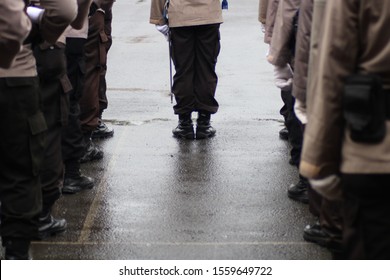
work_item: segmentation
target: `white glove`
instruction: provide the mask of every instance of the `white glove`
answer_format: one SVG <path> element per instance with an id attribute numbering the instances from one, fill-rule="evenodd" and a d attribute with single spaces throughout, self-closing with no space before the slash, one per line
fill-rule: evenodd
<path id="1" fill-rule="evenodd" d="M 266 28 L 265 24 L 261 23 L 261 29 L 262 33 L 265 33 L 266 29 Z"/>
<path id="2" fill-rule="evenodd" d="M 166 23 L 165 25 L 156 25 L 156 29 L 164 35 L 168 42 L 169 38 L 168 36 L 169 32 L 169 27 Z"/>
<path id="3" fill-rule="evenodd" d="M 274 66 L 274 73 L 275 85 L 282 90 L 285 91 L 291 90 L 292 86 L 292 83 L 293 73 L 289 65 L 288 64 L 283 67 L 278 66 Z"/>
<path id="4" fill-rule="evenodd" d="M 116 1 L 113 0 L 93 0 L 93 1 L 98 7 L 99 8 L 103 10 L 105 12 L 109 11 L 112 7 L 114 2 Z"/>
<path id="5" fill-rule="evenodd" d="M 326 199 L 330 201 L 341 201 L 342 199 L 342 188 L 340 183 L 341 181 L 339 176 L 335 175 L 330 175 L 322 179 L 309 179 L 310 184 L 313 189 Z"/>
<path id="6" fill-rule="evenodd" d="M 37 24 L 39 24 L 42 18 L 44 11 L 45 10 L 37 7 L 30 6 L 28 7 L 27 8 L 27 14 L 29 17 L 32 23 Z"/>
<path id="7" fill-rule="evenodd" d="M 303 125 L 307 124 L 307 117 L 306 104 L 305 104 L 298 99 L 295 99 L 294 110 L 296 116 Z"/>

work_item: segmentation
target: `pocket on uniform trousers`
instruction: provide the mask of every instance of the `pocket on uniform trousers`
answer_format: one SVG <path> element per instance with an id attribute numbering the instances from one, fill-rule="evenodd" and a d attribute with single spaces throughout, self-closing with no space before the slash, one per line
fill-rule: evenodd
<path id="1" fill-rule="evenodd" d="M 218 29 L 218 39 L 216 40 L 216 44 L 214 52 L 214 55 L 215 63 L 217 62 L 218 56 L 220 52 L 221 47 L 220 42 L 221 37 L 220 36 L 220 32 Z"/>
<path id="2" fill-rule="evenodd" d="M 31 134 L 30 137 L 30 153 L 32 164 L 32 175 L 37 176 L 40 170 L 44 155 L 45 148 L 47 125 L 43 113 L 40 111 L 35 114 L 29 117 L 28 120 L 29 125 Z"/>
<path id="3" fill-rule="evenodd" d="M 60 78 L 61 85 L 63 90 L 60 99 L 61 123 L 63 127 L 68 125 L 69 111 L 70 106 L 69 95 L 70 93 L 73 89 L 72 85 L 67 75 L 65 75 Z"/>
<path id="4" fill-rule="evenodd" d="M 99 62 L 105 72 L 106 69 L 107 57 L 106 43 L 108 42 L 108 37 L 104 30 L 101 30 L 99 33 L 100 40 L 99 43 Z"/>

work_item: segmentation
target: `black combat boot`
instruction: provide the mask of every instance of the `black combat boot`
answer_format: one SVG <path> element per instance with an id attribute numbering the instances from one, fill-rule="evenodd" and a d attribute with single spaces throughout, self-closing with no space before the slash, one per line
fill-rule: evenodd
<path id="1" fill-rule="evenodd" d="M 91 136 L 92 139 L 99 139 L 111 137 L 114 135 L 114 131 L 113 129 L 108 127 L 102 120 L 99 120 L 99 123 L 97 127 L 93 132 Z"/>
<path id="2" fill-rule="evenodd" d="M 212 137 L 216 134 L 216 130 L 210 125 L 210 113 L 205 111 L 199 111 L 198 114 L 197 124 L 196 131 L 196 138 L 199 139 L 203 139 Z"/>
<path id="3" fill-rule="evenodd" d="M 194 139 L 194 130 L 191 117 L 191 113 L 187 114 L 180 114 L 179 117 L 178 126 L 174 129 L 172 130 L 173 136 L 177 138 Z"/>
<path id="4" fill-rule="evenodd" d="M 308 195 L 308 191 L 309 183 L 307 179 L 301 176 L 300 177 L 299 182 L 296 184 L 292 184 L 288 189 L 287 194 L 288 192 L 288 197 L 294 200 L 299 201 L 306 204 L 309 202 Z"/>
<path id="5" fill-rule="evenodd" d="M 30 241 L 31 240 L 14 238 L 10 239 L 6 238 L 8 239 L 3 239 L 3 245 L 5 248 L 5 259 L 8 260 L 30 260 L 31 258 L 29 252 L 30 245 Z"/>
<path id="6" fill-rule="evenodd" d="M 91 136 L 92 136 L 92 132 L 86 132 L 88 133 L 83 133 L 83 138 L 85 149 L 84 155 L 80 158 L 80 163 L 83 163 L 102 159 L 104 155 L 103 151 L 93 143 Z"/>
<path id="7" fill-rule="evenodd" d="M 305 227 L 303 237 L 306 241 L 315 243 L 323 247 L 327 248 L 333 253 L 340 254 L 342 251 L 342 233 L 340 232 L 330 231 L 324 228 L 320 224 L 318 220 L 314 225 L 308 225 Z"/>
<path id="8" fill-rule="evenodd" d="M 288 140 L 289 133 L 287 128 L 285 127 L 283 128 L 279 131 L 279 138 L 283 140 Z"/>
<path id="9" fill-rule="evenodd" d="M 64 194 L 74 194 L 87 189 L 92 189 L 94 186 L 94 181 L 92 178 L 82 175 L 80 171 L 80 163 L 77 161 L 69 161 L 65 162 L 65 172 L 63 185 L 62 192 Z"/>
<path id="10" fill-rule="evenodd" d="M 91 189 L 94 187 L 94 182 L 92 178 L 79 174 L 78 176 L 65 178 L 64 181 L 64 185 L 62 189 L 62 193 L 65 194 L 74 194 L 80 192 L 84 190 Z"/>
<path id="11" fill-rule="evenodd" d="M 67 227 L 67 223 L 65 219 L 58 219 L 54 218 L 51 214 L 51 211 L 43 211 L 39 218 L 38 239 L 41 240 L 61 232 L 65 231 Z"/>

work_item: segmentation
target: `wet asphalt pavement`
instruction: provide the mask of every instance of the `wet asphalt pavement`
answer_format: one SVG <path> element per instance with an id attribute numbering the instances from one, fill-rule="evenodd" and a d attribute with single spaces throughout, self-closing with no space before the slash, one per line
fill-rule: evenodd
<path id="1" fill-rule="evenodd" d="M 34 259 L 229 259 L 331 259 L 327 250 L 303 240 L 302 235 L 305 225 L 314 221 L 306 205 L 290 200 L 287 196 L 287 187 L 298 180 L 297 170 L 288 164 L 289 145 L 278 138 L 278 132 L 282 127 L 282 117 L 278 114 L 282 103 L 278 89 L 273 84 L 272 68 L 265 60 L 266 46 L 257 20 L 258 0 L 231 1 L 228 12 L 224 12 L 225 23 L 221 27 L 221 51 L 217 67 L 219 82 L 216 96 L 221 110 L 211 118 L 218 134 L 213 139 L 192 141 L 172 138 L 171 131 L 177 124 L 169 97 L 169 71 L 168 46 L 163 36 L 148 22 L 150 1 L 119 0 L 114 4 L 113 45 L 109 54 L 107 75 L 109 107 L 104 114 L 105 122 L 116 130 L 113 138 L 98 141 L 105 154 L 103 160 L 82 165 L 82 172 L 96 179 L 96 186 L 91 190 L 73 195 L 65 195 L 59 200 L 55 210 L 56 216 L 67 218 L 68 231 L 41 242 L 34 242 L 32 251 Z"/>

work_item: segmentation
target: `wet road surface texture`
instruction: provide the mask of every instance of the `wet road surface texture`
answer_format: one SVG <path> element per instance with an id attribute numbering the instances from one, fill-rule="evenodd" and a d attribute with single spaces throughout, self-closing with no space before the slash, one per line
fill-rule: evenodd
<path id="1" fill-rule="evenodd" d="M 114 137 L 97 142 L 105 153 L 103 160 L 82 165 L 82 172 L 96 180 L 96 186 L 91 190 L 73 195 L 64 195 L 56 204 L 55 216 L 67 218 L 68 228 L 66 232 L 41 242 L 33 242 L 33 259 L 251 259 L 330 259 L 329 251 L 304 241 L 302 237 L 304 225 L 315 222 L 306 205 L 290 200 L 287 196 L 287 187 L 298 180 L 297 170 L 288 164 L 289 145 L 278 138 L 278 131 L 284 126 L 279 111 L 282 103 L 278 89 L 273 84 L 272 67 L 265 60 L 266 49 L 257 16 L 258 0 L 232 2 L 224 16 L 225 22 L 221 27 L 221 51 L 217 67 L 219 82 L 216 97 L 220 104 L 220 111 L 212 117 L 212 124 L 218 130 L 214 139 L 191 141 L 172 138 L 171 131 L 177 123 L 169 96 L 169 69 L 168 46 L 163 36 L 148 22 L 150 1 L 129 1 L 119 0 L 114 5 L 113 45 L 109 53 L 107 74 L 109 107 L 104 113 L 105 122 L 115 129 Z"/>

